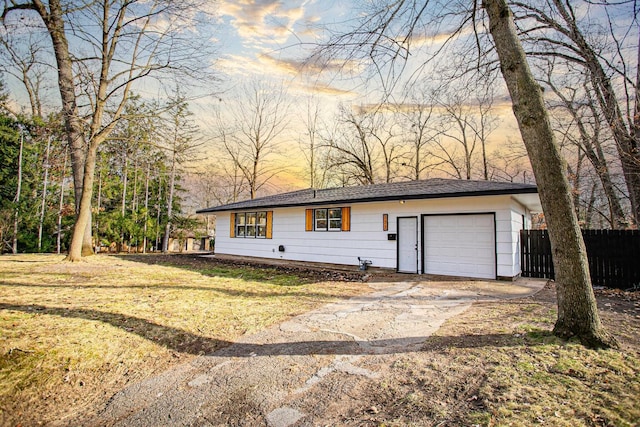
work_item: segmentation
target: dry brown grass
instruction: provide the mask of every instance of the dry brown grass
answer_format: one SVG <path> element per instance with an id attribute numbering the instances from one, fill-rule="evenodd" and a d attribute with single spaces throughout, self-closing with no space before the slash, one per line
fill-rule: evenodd
<path id="1" fill-rule="evenodd" d="M 364 402 L 372 402 L 380 413 L 368 417 L 372 422 L 364 424 L 360 415 L 359 422 L 350 425 L 403 426 L 411 425 L 428 426 L 594 426 L 640 427 L 640 306 L 634 294 L 633 300 L 625 300 L 623 295 L 614 298 L 599 296 L 602 318 L 607 328 L 617 336 L 622 345 L 620 350 L 590 350 L 573 341 L 564 342 L 550 333 L 556 318 L 554 287 L 548 287 L 531 298 L 476 304 L 459 316 L 448 320 L 426 343 L 422 352 L 400 356 L 391 367 L 381 386 L 377 383 L 358 398 Z"/>
<path id="2" fill-rule="evenodd" d="M 245 333 L 250 333 L 335 299 L 354 295 L 367 289 L 360 283 L 320 282 L 275 270 L 207 265 L 201 262 L 177 266 L 147 263 L 153 258 L 94 256 L 79 264 L 64 263 L 61 255 L 20 255 L 0 257 L 0 425 L 34 425 L 79 414 L 106 399 L 130 382 L 145 378 L 198 355 L 215 351 Z"/>

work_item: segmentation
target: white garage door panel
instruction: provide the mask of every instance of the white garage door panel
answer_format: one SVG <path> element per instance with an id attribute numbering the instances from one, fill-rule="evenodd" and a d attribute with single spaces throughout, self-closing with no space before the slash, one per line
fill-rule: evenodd
<path id="1" fill-rule="evenodd" d="M 461 276 L 495 279 L 496 275 L 495 248 L 495 231 L 494 216 L 486 214 L 476 215 L 448 215 L 424 216 L 424 272 L 430 274 Z"/>

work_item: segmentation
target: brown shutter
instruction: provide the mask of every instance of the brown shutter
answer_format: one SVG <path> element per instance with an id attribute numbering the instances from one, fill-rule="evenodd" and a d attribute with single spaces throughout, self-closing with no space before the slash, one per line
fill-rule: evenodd
<path id="1" fill-rule="evenodd" d="M 273 211 L 267 211 L 266 228 L 266 238 L 268 239 L 272 239 L 273 219 Z"/>
<path id="2" fill-rule="evenodd" d="M 341 230 L 344 231 L 350 231 L 350 207 L 343 207 L 342 210 L 342 226 Z"/>
<path id="3" fill-rule="evenodd" d="M 313 231 L 313 209 L 306 209 L 305 214 L 305 231 Z"/>
<path id="4" fill-rule="evenodd" d="M 235 237 L 235 219 L 236 215 L 235 213 L 231 213 L 230 216 L 230 237 L 233 238 Z"/>

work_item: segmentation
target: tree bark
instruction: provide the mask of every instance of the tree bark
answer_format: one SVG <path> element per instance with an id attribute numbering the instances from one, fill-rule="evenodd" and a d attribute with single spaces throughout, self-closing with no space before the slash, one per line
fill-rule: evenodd
<path id="1" fill-rule="evenodd" d="M 571 199 L 571 191 L 565 172 L 564 162 L 559 151 L 544 102 L 541 89 L 533 77 L 517 34 L 511 11 L 504 0 L 484 0 L 484 7 L 489 17 L 489 27 L 501 65 L 501 71 L 512 99 L 513 110 L 534 171 L 551 242 L 556 276 L 558 316 L 553 332 L 562 338 L 578 337 L 585 346 L 596 348 L 605 348 L 618 345 L 614 337 L 608 334 L 600 322 L 589 273 L 585 247 Z"/>
<path id="2" fill-rule="evenodd" d="M 44 219 L 45 216 L 46 200 L 48 182 L 49 162 L 49 157 L 51 141 L 51 136 L 49 136 L 47 144 L 44 162 L 44 170 L 43 187 L 41 203 L 41 207 L 38 232 L 38 251 L 40 252 L 42 249 L 42 238 Z"/>
<path id="3" fill-rule="evenodd" d="M 80 207 L 81 203 L 85 168 L 85 149 L 86 143 L 82 129 L 82 125 L 78 112 L 75 91 L 73 66 L 68 44 L 65 33 L 63 11 L 59 0 L 50 0 L 48 11 L 45 5 L 39 1 L 34 1 L 34 7 L 47 27 L 52 43 L 55 55 L 58 72 L 58 85 L 62 103 L 62 112 L 64 119 L 65 130 L 71 149 L 71 162 L 74 181 L 74 190 L 76 205 L 76 214 L 80 216 Z M 81 255 L 87 255 L 93 254 L 91 239 L 91 216 L 89 212 L 82 238 Z"/>
<path id="4" fill-rule="evenodd" d="M 91 204 L 93 193 L 93 186 L 98 144 L 96 140 L 89 147 L 85 161 L 82 194 L 76 220 L 74 225 L 72 237 L 67 260 L 73 262 L 81 260 L 82 256 L 87 256 L 84 253 L 85 249 L 84 238 L 87 228 L 91 226 Z M 89 245 L 90 254 L 93 254 L 93 250 L 92 245 Z"/>
<path id="5" fill-rule="evenodd" d="M 173 202 L 174 190 L 175 185 L 176 165 L 177 161 L 176 157 L 177 155 L 175 146 L 172 153 L 172 162 L 171 166 L 169 188 L 167 212 L 167 222 L 165 226 L 165 230 L 162 243 L 162 252 L 166 253 L 170 250 L 168 248 L 171 229 L 172 206 Z"/>
<path id="6" fill-rule="evenodd" d="M 24 131 L 21 127 L 20 132 L 20 141 L 18 163 L 18 177 L 16 194 L 15 198 L 16 208 L 15 206 L 14 223 L 13 235 L 12 248 L 12 253 L 17 255 L 18 251 L 18 229 L 20 216 L 19 209 L 19 205 L 21 196 L 22 176 L 22 161 L 23 157 L 24 135 Z"/>

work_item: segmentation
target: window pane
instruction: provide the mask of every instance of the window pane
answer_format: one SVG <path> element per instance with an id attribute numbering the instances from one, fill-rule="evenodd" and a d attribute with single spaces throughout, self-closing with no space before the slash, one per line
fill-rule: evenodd
<path id="1" fill-rule="evenodd" d="M 315 212 L 315 230 L 327 230 L 327 209 L 316 209 Z"/>
<path id="2" fill-rule="evenodd" d="M 257 214 L 254 212 L 250 213 L 247 213 L 246 216 L 246 237 L 255 237 L 256 235 L 256 218 Z"/>
<path id="3" fill-rule="evenodd" d="M 257 215 L 257 220 L 256 237 L 266 238 L 267 212 L 258 212 Z"/>
<path id="4" fill-rule="evenodd" d="M 235 216 L 236 237 L 244 237 L 245 235 L 245 214 L 243 213 L 237 213 Z"/>
<path id="5" fill-rule="evenodd" d="M 257 215 L 257 224 L 261 226 L 266 226 L 267 220 L 267 212 L 258 212 Z"/>
<path id="6" fill-rule="evenodd" d="M 342 209 L 338 208 L 339 209 L 329 209 L 329 230 L 341 230 L 342 222 Z"/>

